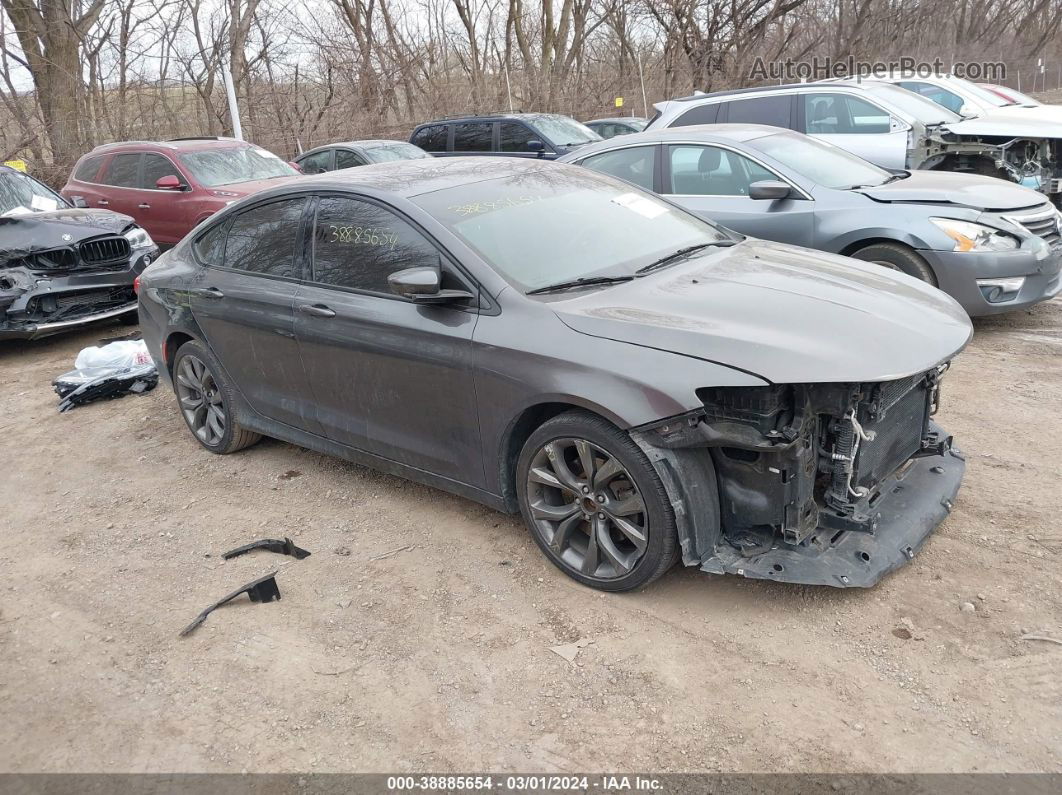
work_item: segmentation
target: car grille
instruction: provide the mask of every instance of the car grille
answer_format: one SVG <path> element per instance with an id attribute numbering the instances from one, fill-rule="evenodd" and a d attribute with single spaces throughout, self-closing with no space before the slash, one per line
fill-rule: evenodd
<path id="1" fill-rule="evenodd" d="M 130 244 L 126 238 L 118 236 L 94 239 L 79 244 L 79 251 L 81 258 L 86 265 L 105 265 L 122 263 L 130 257 Z"/>
<path id="2" fill-rule="evenodd" d="M 1049 206 L 1046 210 L 1038 209 L 1028 214 L 1004 216 L 1009 220 L 1027 229 L 1031 234 L 1041 237 L 1053 248 L 1059 246 L 1062 241 L 1059 230 L 1058 221 L 1058 215 L 1055 209 Z"/>

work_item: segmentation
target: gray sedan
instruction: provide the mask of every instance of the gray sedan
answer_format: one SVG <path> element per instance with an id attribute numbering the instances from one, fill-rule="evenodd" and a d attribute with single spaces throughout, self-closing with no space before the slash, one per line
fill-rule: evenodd
<path id="1" fill-rule="evenodd" d="M 404 141 L 380 139 L 331 143 L 309 150 L 298 156 L 293 162 L 306 174 L 315 174 L 378 163 L 401 160 L 430 158 L 432 156 L 419 147 Z"/>
<path id="2" fill-rule="evenodd" d="M 972 317 L 1027 307 L 1056 295 L 1062 287 L 1059 213 L 1041 193 L 992 177 L 931 171 L 887 171 L 835 146 L 797 133 L 767 126 L 723 124 L 653 130 L 585 147 L 561 159 L 617 176 L 664 195 L 697 214 L 748 235 L 820 249 L 884 265 L 933 284 L 956 298 Z"/>
<path id="3" fill-rule="evenodd" d="M 820 252 L 736 236 L 652 194 L 591 170 L 550 162 L 505 158 L 448 158 L 377 165 L 292 181 L 224 208 L 143 272 L 139 293 L 143 337 L 195 440 L 212 453 L 233 453 L 268 435 L 448 490 L 504 511 L 521 512 L 532 537 L 553 564 L 581 583 L 613 592 L 645 585 L 678 561 L 711 572 L 842 587 L 867 586 L 910 559 L 952 506 L 965 467 L 949 436 L 931 420 L 947 363 L 970 339 L 970 321 L 952 298 L 908 276 Z"/>

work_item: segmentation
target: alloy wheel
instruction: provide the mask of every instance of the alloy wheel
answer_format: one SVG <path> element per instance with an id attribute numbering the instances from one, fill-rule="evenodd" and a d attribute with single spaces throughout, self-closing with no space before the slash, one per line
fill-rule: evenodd
<path id="1" fill-rule="evenodd" d="M 204 362 L 194 355 L 186 355 L 180 361 L 177 368 L 176 379 L 177 395 L 180 408 L 190 428 L 203 443 L 210 446 L 217 446 L 224 436 L 226 428 L 226 419 L 221 388 Z"/>
<path id="2" fill-rule="evenodd" d="M 550 441 L 536 452 L 527 475 L 527 493 L 528 505 L 535 529 L 555 556 L 567 565 L 585 576 L 604 580 L 615 579 L 629 574 L 645 553 L 648 540 L 648 513 L 643 499 L 631 475 L 614 455 L 587 440 L 576 438 L 561 438 Z"/>

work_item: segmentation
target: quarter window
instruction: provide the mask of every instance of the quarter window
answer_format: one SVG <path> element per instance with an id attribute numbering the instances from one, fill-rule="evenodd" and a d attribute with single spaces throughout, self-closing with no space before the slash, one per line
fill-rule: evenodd
<path id="1" fill-rule="evenodd" d="M 612 151 L 589 157 L 581 161 L 581 165 L 628 181 L 648 190 L 653 191 L 655 146 L 639 146 Z"/>
<path id="2" fill-rule="evenodd" d="M 711 146 L 679 145 L 670 147 L 672 193 L 680 195 L 729 196 L 747 196 L 751 183 L 764 180 L 778 180 L 777 176 L 753 161 L 737 153 Z"/>
<path id="3" fill-rule="evenodd" d="M 113 186 L 135 188 L 138 184 L 138 172 L 141 155 L 137 154 L 118 154 L 113 157 L 107 169 L 102 182 Z"/>
<path id="4" fill-rule="evenodd" d="M 500 151 L 505 152 L 529 152 L 528 143 L 532 140 L 541 140 L 541 138 L 532 132 L 529 128 L 522 124 L 510 122 L 502 122 L 499 127 Z"/>
<path id="5" fill-rule="evenodd" d="M 489 152 L 492 148 L 492 123 L 458 123 L 454 125 L 454 144 L 453 151 L 458 152 Z"/>
<path id="6" fill-rule="evenodd" d="M 299 225 L 306 202 L 306 198 L 297 198 L 257 206 L 238 215 L 232 220 L 227 237 L 224 260 L 227 267 L 244 271 L 266 275 L 291 278 L 297 276 L 294 262 L 295 248 Z"/>
<path id="7" fill-rule="evenodd" d="M 891 117 L 887 112 L 865 100 L 841 94 L 819 94 L 812 93 L 804 95 L 805 126 L 807 134 L 881 134 L 890 132 Z"/>
<path id="8" fill-rule="evenodd" d="M 780 96 L 760 97 L 728 102 L 727 123 L 751 123 L 769 125 L 787 128 L 791 128 L 791 99 L 789 95 Z"/>
<path id="9" fill-rule="evenodd" d="M 414 134 L 412 143 L 429 152 L 446 152 L 448 145 L 448 127 L 445 125 L 434 125 L 428 127 L 422 128 Z"/>
<path id="10" fill-rule="evenodd" d="M 391 293 L 386 277 L 397 271 L 413 267 L 438 264 L 438 251 L 420 232 L 389 210 L 365 201 L 344 197 L 325 197 L 320 200 L 315 218 L 313 241 L 313 280 L 322 284 L 381 293 Z"/>
<path id="11" fill-rule="evenodd" d="M 719 103 L 700 105 L 692 108 L 684 113 L 674 122 L 669 126 L 677 127 L 716 123 L 719 107 Z"/>
<path id="12" fill-rule="evenodd" d="M 323 151 L 311 154 L 299 161 L 300 167 L 305 174 L 316 174 L 323 173 L 329 170 L 331 166 L 332 150 L 323 150 Z"/>
<path id="13" fill-rule="evenodd" d="M 169 159 L 162 155 L 150 153 L 144 154 L 143 171 L 140 187 L 147 189 L 156 189 L 156 182 L 164 176 L 176 176 L 184 185 L 185 181 L 180 172 Z"/>

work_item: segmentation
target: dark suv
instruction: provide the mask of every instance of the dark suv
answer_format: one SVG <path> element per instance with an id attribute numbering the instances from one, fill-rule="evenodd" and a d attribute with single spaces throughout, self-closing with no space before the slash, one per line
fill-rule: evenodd
<path id="1" fill-rule="evenodd" d="M 497 155 L 530 158 L 554 159 L 588 143 L 602 140 L 600 136 L 584 125 L 567 116 L 547 113 L 501 113 L 476 116 L 447 118 L 422 124 L 416 128 L 409 141 L 435 156 Z"/>

